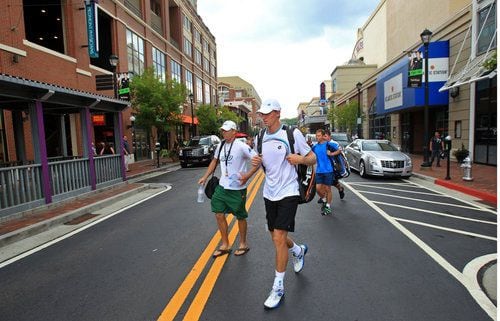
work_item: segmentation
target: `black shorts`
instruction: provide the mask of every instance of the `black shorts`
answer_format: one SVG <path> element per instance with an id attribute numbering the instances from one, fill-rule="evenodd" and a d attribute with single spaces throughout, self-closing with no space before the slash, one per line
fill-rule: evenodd
<path id="1" fill-rule="evenodd" d="M 274 229 L 285 230 L 289 232 L 294 232 L 295 218 L 296 213 L 299 202 L 299 196 L 290 196 L 278 201 L 271 201 L 265 198 L 264 199 L 265 203 L 266 215 L 267 222 L 269 231 L 273 231 Z"/>

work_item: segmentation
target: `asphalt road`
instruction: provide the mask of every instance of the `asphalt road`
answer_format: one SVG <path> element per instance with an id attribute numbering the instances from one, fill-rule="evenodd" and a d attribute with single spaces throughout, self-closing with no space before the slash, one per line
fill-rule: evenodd
<path id="1" fill-rule="evenodd" d="M 335 193 L 332 216 L 321 216 L 316 201 L 300 206 L 296 221 L 296 232 L 291 236 L 299 243 L 306 243 L 309 247 L 304 270 L 296 275 L 289 264 L 285 280 L 285 296 L 283 304 L 277 310 L 267 311 L 262 308 L 274 278 L 274 249 L 266 228 L 262 190 L 254 190 L 253 186 L 261 187 L 261 176 L 257 176 L 248 191 L 250 252 L 241 258 L 232 255 L 213 260 L 210 256 L 217 244 L 216 225 L 208 203 L 196 203 L 196 182 L 206 168 L 188 168 L 152 178 L 147 182 L 170 183 L 172 189 L 60 242 L 0 269 L 0 320 L 11 320 L 293 320 L 492 320 L 468 290 L 464 268 L 473 260 L 496 252 L 496 215 L 485 209 L 459 199 L 448 197 L 410 180 L 361 179 L 354 173 L 346 181 L 349 187 L 342 202 Z M 234 250 L 238 244 L 234 221 L 230 215 L 233 244 Z"/>

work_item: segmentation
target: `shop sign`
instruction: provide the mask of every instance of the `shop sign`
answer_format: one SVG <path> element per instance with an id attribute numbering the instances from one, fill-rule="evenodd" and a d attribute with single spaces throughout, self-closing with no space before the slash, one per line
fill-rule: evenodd
<path id="1" fill-rule="evenodd" d="M 394 77 L 384 82 L 384 108 L 385 110 L 393 108 L 402 106 L 403 102 L 402 78 L 402 73 L 399 73 Z"/>

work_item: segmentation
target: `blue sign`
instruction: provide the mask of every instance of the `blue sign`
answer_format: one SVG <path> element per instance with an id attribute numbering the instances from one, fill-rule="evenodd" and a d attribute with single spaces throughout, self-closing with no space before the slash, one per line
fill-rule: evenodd
<path id="1" fill-rule="evenodd" d="M 94 1 L 85 1 L 86 20 L 88 39 L 88 50 L 90 58 L 98 58 L 99 56 L 98 49 L 97 22 L 96 18 L 97 14 L 97 9 Z"/>
<path id="2" fill-rule="evenodd" d="M 378 76 L 376 84 L 377 97 L 376 98 L 376 113 L 380 115 L 410 108 L 424 106 L 425 102 L 425 86 L 414 88 L 408 86 L 409 67 L 408 58 L 406 57 L 400 60 L 387 69 Z M 439 92 L 439 89 L 443 86 L 447 79 L 449 74 L 449 41 L 439 41 L 429 43 L 429 106 L 438 106 L 447 105 L 449 100 L 447 91 Z M 426 68 L 424 64 L 423 69 L 425 73 Z M 423 48 L 418 49 L 423 52 Z M 424 81 L 424 76 L 421 80 Z"/>

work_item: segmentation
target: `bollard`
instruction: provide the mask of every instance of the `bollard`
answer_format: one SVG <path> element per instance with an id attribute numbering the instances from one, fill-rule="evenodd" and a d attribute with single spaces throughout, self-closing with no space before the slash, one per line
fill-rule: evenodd
<path id="1" fill-rule="evenodd" d="M 157 162 L 157 168 L 161 167 L 160 166 L 159 157 L 160 159 L 160 153 L 161 147 L 159 142 L 157 142 L 155 143 L 155 147 Z"/>
<path id="2" fill-rule="evenodd" d="M 461 166 L 463 169 L 463 175 L 462 179 L 466 181 L 471 181 L 473 180 L 472 175 L 472 163 L 470 158 L 468 157 L 466 157 L 463 162 Z"/>

